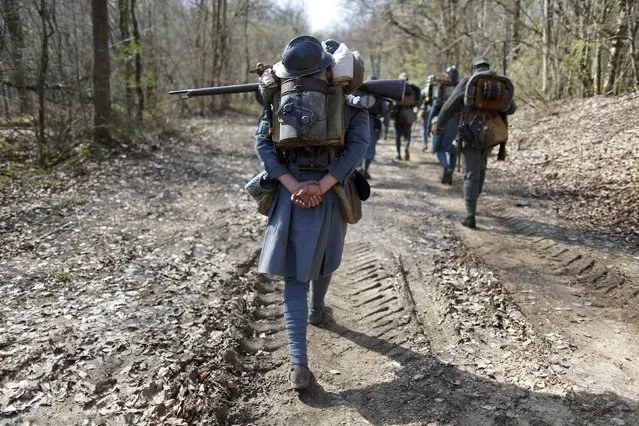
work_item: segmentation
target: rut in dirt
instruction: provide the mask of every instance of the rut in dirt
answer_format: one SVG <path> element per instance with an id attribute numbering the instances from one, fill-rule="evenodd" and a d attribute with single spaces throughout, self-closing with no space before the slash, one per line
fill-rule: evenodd
<path id="1" fill-rule="evenodd" d="M 607 372 L 615 351 L 590 351 L 594 348 L 569 333 L 573 318 L 557 318 L 573 312 L 575 320 L 599 328 L 603 346 L 608 323 L 593 321 L 599 314 L 618 319 L 625 313 L 632 323 L 632 298 L 636 295 L 632 273 L 610 259 L 599 257 L 592 247 L 551 241 L 565 236 L 556 234 L 544 223 L 561 224 L 561 218 L 548 216 L 546 211 L 527 212 L 527 219 L 511 210 L 531 205 L 529 200 L 503 196 L 497 183 L 490 187 L 479 212 L 483 222 L 473 238 L 455 220 L 462 215 L 463 204 L 457 188 L 444 188 L 435 183 L 439 177 L 435 162 L 427 156 L 418 154 L 412 163 L 392 162 L 394 145 L 382 142 L 377 162 L 373 168 L 373 196 L 365 205 L 365 220 L 349 228 L 344 262 L 331 285 L 327 302 L 333 307 L 334 321 L 324 329 L 311 328 L 309 339 L 310 364 L 317 380 L 309 393 L 297 395 L 285 392 L 286 348 L 273 352 L 280 365 L 268 378 L 271 390 L 247 406 L 272 406 L 267 416 L 254 419 L 260 424 L 298 424 L 299 420 L 322 424 L 638 424 L 636 375 L 626 379 L 615 373 L 600 382 L 596 369 Z M 524 287 L 534 271 L 553 271 L 556 279 L 547 281 L 550 289 L 571 290 L 575 300 L 567 301 L 596 311 L 583 312 L 574 305 L 564 306 L 565 300 L 536 287 Z M 599 281 L 599 289 L 581 290 L 579 282 Z M 513 275 L 507 258 L 519 258 L 518 274 Z M 621 297 L 627 298 L 616 313 L 611 307 Z M 632 337 L 634 328 L 621 330 L 621 336 Z M 606 308 L 595 298 L 607 299 Z M 555 245 L 558 250 L 543 257 Z"/>
<path id="2" fill-rule="evenodd" d="M 81 175 L 62 176 L 55 190 L 37 192 L 35 202 L 24 196 L 26 187 L 10 192 L 0 212 L 8 245 L 0 260 L 8 269 L 2 314 L 7 321 L 0 342 L 2 364 L 1 424 L 189 424 L 432 424 L 437 425 L 550 424 L 637 425 L 636 337 L 636 267 L 631 250 L 607 248 L 524 194 L 502 190 L 499 179 L 489 180 L 488 191 L 480 206 L 480 230 L 471 233 L 455 223 L 463 208 L 458 188 L 441 186 L 433 157 L 416 151 L 412 162 L 393 163 L 393 143 L 381 142 L 373 172 L 373 193 L 360 224 L 349 227 L 343 263 L 330 286 L 327 302 L 332 308 L 333 321 L 324 328 L 309 327 L 309 356 L 315 380 L 308 393 L 297 394 L 286 389 L 287 349 L 281 309 L 282 281 L 254 274 L 265 221 L 241 187 L 259 168 L 252 146 L 254 119 L 232 117 L 212 123 L 203 119 L 186 123 L 185 137 L 168 136 L 140 154 L 117 158 L 116 168 L 99 171 L 90 167 Z M 47 260 L 36 268 L 33 252 L 43 254 Z M 27 212 L 23 227 L 15 226 L 21 212 Z M 52 221 L 62 236 L 47 234 Z M 42 289 L 47 277 L 54 277 L 55 286 Z M 29 316 L 19 308 L 29 299 Z M 111 182 L 131 182 L 113 189 Z M 88 251 L 85 241 L 98 242 Z"/>

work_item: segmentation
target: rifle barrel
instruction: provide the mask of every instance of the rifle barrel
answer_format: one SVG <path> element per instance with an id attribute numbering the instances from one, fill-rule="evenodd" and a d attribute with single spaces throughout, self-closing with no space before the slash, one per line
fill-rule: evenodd
<path id="1" fill-rule="evenodd" d="M 257 92 L 259 89 L 259 83 L 252 83 L 248 84 L 243 84 L 224 86 L 193 89 L 175 90 L 168 93 L 172 95 L 179 94 L 187 98 L 199 96 L 219 95 L 240 93 Z M 406 83 L 404 80 L 374 80 L 364 82 L 360 89 L 371 94 L 393 99 L 401 100 L 404 95 L 404 90 Z"/>
<path id="2" fill-rule="evenodd" d="M 259 83 L 253 83 L 251 84 L 244 84 L 224 86 L 181 90 L 170 91 L 169 94 L 183 94 L 187 98 L 191 97 L 202 96 L 217 95 L 241 93 L 256 92 L 259 87 Z"/>

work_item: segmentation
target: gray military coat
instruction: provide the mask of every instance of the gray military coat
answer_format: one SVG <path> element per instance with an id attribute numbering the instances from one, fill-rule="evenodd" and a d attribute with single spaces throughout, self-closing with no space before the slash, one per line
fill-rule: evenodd
<path id="1" fill-rule="evenodd" d="M 332 190 L 325 194 L 324 199 L 316 208 L 302 208 L 292 203 L 291 194 L 283 185 L 278 185 L 270 210 L 258 270 L 258 272 L 293 278 L 306 282 L 332 273 L 337 269 L 341 261 L 347 224 L 342 217 L 338 198 Z M 345 107 L 344 120 L 345 130 L 345 143 L 343 151 L 328 165 L 328 172 L 339 181 L 343 183 L 361 162 L 369 143 L 369 118 L 367 112 L 356 103 L 358 98 L 349 97 Z M 299 182 L 321 179 L 327 171 L 302 171 L 297 169 L 294 164 L 283 164 L 279 162 L 273 142 L 267 135 L 268 123 L 262 120 L 256 133 L 256 150 L 263 167 L 272 179 L 290 172 Z"/>

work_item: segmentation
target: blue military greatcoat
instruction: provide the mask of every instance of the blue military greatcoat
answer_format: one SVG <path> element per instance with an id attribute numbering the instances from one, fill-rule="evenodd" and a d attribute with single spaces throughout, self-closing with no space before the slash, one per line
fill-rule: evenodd
<path id="1" fill-rule="evenodd" d="M 302 208 L 291 202 L 291 193 L 282 185 L 278 185 L 270 210 L 258 270 L 258 272 L 292 278 L 306 282 L 330 274 L 337 269 L 341 261 L 347 225 L 341 214 L 339 200 L 332 190 L 326 193 L 322 202 L 315 208 Z M 328 172 L 343 184 L 361 162 L 369 143 L 369 119 L 367 111 L 356 103 L 357 98 L 348 96 L 344 113 L 345 143 L 343 149 L 327 168 Z M 282 164 L 278 159 L 273 141 L 268 136 L 268 122 L 261 121 L 256 134 L 256 151 L 264 169 L 272 179 L 289 173 L 300 182 L 321 179 L 327 171 L 299 171 L 294 164 Z"/>

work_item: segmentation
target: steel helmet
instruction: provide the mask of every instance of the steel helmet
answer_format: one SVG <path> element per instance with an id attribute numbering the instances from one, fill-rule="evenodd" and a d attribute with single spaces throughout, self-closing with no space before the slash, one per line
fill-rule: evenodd
<path id="1" fill-rule="evenodd" d="M 429 75 L 428 75 L 427 79 L 427 83 L 433 83 L 435 80 L 435 75 L 431 75 L 433 74 Z"/>
<path id="2" fill-rule="evenodd" d="M 288 43 L 282 54 L 282 60 L 273 66 L 276 75 L 281 78 L 285 78 L 300 77 L 314 74 L 330 66 L 333 62 L 333 58 L 331 54 L 324 51 L 320 42 L 315 37 L 304 35 L 295 38 Z"/>
<path id="3" fill-rule="evenodd" d="M 458 82 L 459 78 L 459 74 L 457 69 L 456 66 L 452 65 L 453 66 L 449 66 L 446 70 L 445 73 L 451 82 L 456 84 Z"/>

